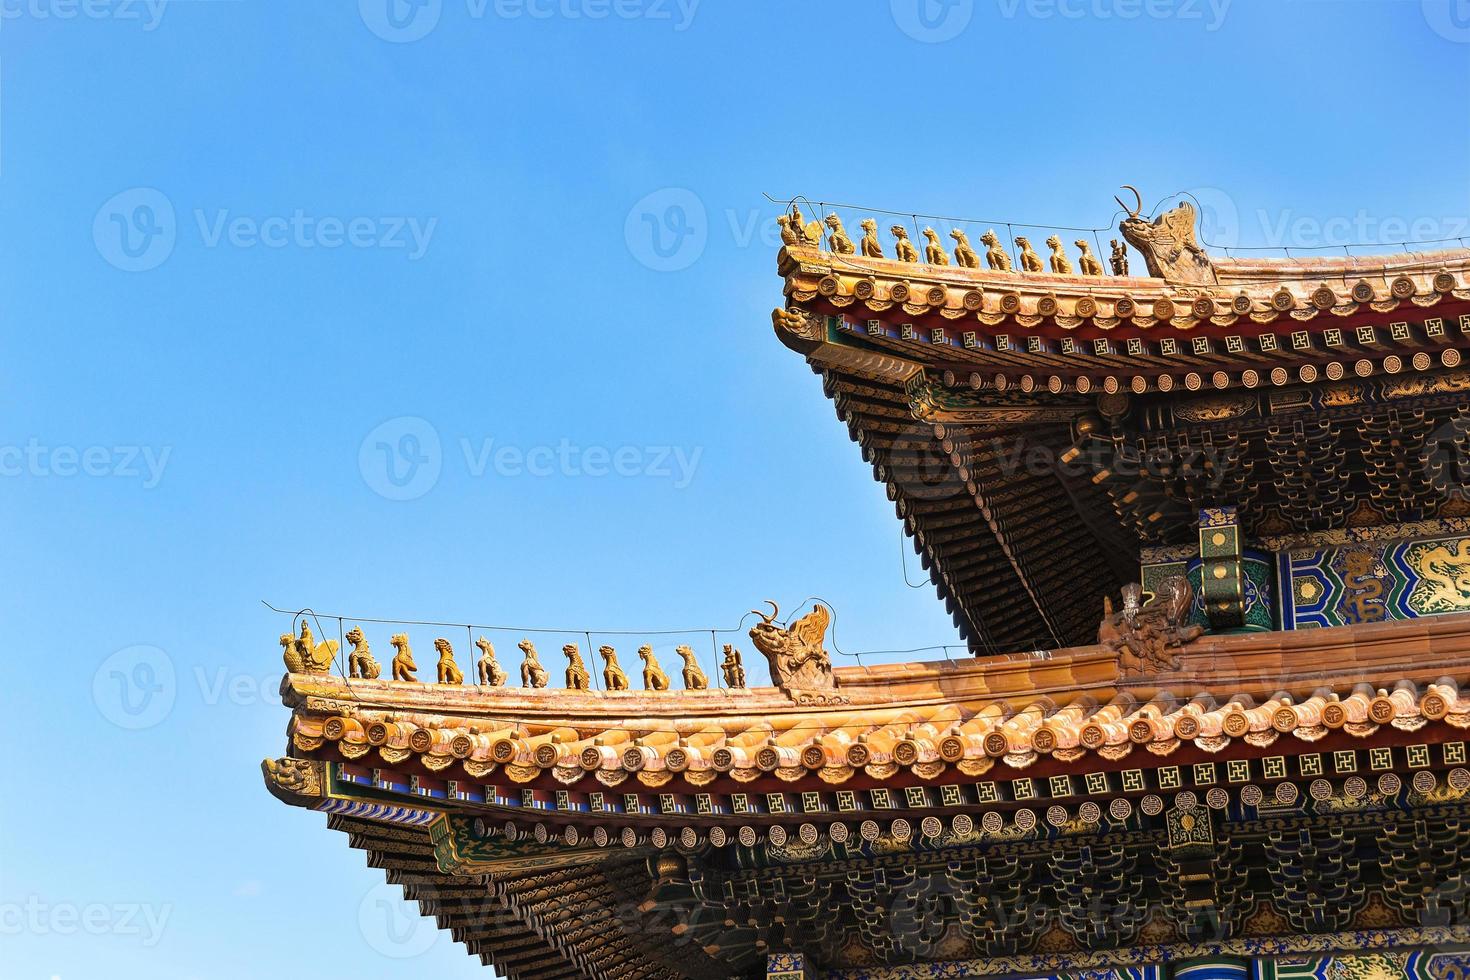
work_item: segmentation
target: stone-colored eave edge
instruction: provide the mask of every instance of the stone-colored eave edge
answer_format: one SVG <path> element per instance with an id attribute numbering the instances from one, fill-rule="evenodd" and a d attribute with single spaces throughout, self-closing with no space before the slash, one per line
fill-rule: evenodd
<path id="1" fill-rule="evenodd" d="M 1182 285 L 1151 277 L 1086 276 L 994 271 L 903 263 L 898 260 L 833 254 L 810 246 L 784 246 L 777 258 L 787 297 L 802 304 L 820 300 L 838 311 L 850 308 L 880 315 L 894 309 L 906 316 L 936 315 L 951 320 L 968 320 L 995 327 L 1011 324 L 1030 329 L 1046 325 L 1069 331 L 1088 325 L 1107 331 L 1126 323 L 1144 330 L 1166 323 L 1183 332 L 1208 324 L 1218 327 L 1306 322 L 1324 315 L 1345 318 L 1371 313 L 1387 314 L 1403 307 L 1430 308 L 1451 300 L 1470 301 L 1470 249 L 1340 260 L 1304 259 L 1215 260 L 1220 282 L 1214 286 Z M 1353 295 L 1362 282 L 1367 284 L 1364 294 Z"/>

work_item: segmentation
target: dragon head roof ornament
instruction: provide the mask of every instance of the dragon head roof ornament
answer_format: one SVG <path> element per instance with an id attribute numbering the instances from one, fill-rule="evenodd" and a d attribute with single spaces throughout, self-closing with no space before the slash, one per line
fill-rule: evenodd
<path id="1" fill-rule="evenodd" d="M 1118 226 L 1124 238 L 1143 255 L 1150 275 L 1177 284 L 1211 286 L 1218 284 L 1215 268 L 1196 236 L 1197 209 L 1190 201 L 1183 201 L 1174 209 L 1164 212 L 1151 222 L 1141 217 L 1142 199 L 1138 190 L 1130 185 L 1124 185 L 1124 189 L 1132 191 L 1136 204 L 1131 208 L 1115 195 L 1118 204 L 1129 214 Z"/>

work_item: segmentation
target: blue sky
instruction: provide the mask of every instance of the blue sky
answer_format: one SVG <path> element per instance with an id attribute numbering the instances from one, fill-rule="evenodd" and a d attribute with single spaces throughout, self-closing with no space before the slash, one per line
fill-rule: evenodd
<path id="1" fill-rule="evenodd" d="M 356 615 L 584 629 L 730 627 L 759 600 L 822 596 L 836 608 L 839 646 L 874 651 L 958 642 L 932 590 L 904 585 L 898 521 L 807 367 L 773 339 L 775 213 L 761 193 L 1038 224 L 1106 225 L 1119 184 L 1138 184 L 1148 202 L 1187 189 L 1206 204 L 1207 236 L 1220 245 L 1308 247 L 1470 235 L 1470 6 L 1461 1 L 889 0 L 789 4 L 695 0 L 364 0 L 357 2 L 6 0 L 0 7 L 0 435 L 10 780 L 0 808 L 0 959 L 6 979 L 483 976 L 459 946 L 417 924 L 320 816 L 282 807 L 263 791 L 257 764 L 284 749 L 278 634 L 289 626 L 259 601 Z M 463 651 L 464 631 L 415 630 L 418 649 L 447 634 Z M 387 627 L 366 627 L 377 652 L 387 651 Z M 490 634 L 508 654 L 520 633 Z"/>

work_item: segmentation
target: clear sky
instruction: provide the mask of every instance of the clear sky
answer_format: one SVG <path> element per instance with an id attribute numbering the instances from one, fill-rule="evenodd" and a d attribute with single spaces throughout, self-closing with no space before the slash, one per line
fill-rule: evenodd
<path id="1" fill-rule="evenodd" d="M 458 945 L 418 924 L 321 816 L 281 806 L 263 790 L 258 762 L 284 751 L 278 636 L 289 624 L 259 602 L 353 615 L 586 629 L 732 626 L 760 599 L 830 601 L 843 649 L 897 649 L 958 642 L 932 589 L 905 586 L 898 520 L 805 364 L 774 341 L 776 211 L 761 193 L 1029 223 L 1106 225 L 1119 184 L 1139 185 L 1147 203 L 1189 189 L 1206 205 L 1207 236 L 1219 244 L 1299 247 L 1470 235 L 1470 6 L 1462 0 L 832 0 L 338 0 L 3 0 L 0 9 L 0 512 L 3 521 L 7 763 L 0 815 L 0 976 L 28 979 L 486 976 Z M 422 666 L 440 634 L 464 648 L 464 630 L 412 630 Z M 389 628 L 366 626 L 383 660 Z M 508 656 L 522 633 L 490 633 Z"/>

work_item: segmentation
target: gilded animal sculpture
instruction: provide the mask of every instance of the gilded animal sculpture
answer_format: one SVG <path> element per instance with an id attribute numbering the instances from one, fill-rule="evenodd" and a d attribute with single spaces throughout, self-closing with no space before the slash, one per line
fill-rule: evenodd
<path id="1" fill-rule="evenodd" d="M 877 232 L 876 222 L 870 218 L 861 220 L 860 225 L 864 233 L 860 242 L 861 254 L 866 257 L 882 257 L 883 253 Z"/>
<path id="2" fill-rule="evenodd" d="M 651 646 L 645 645 L 639 648 L 638 655 L 644 662 L 643 679 L 646 690 L 660 691 L 669 690 L 670 680 L 659 664 Z"/>
<path id="3" fill-rule="evenodd" d="M 481 652 L 481 656 L 477 662 L 477 671 L 479 685 L 497 687 L 505 685 L 508 678 L 507 673 L 497 660 L 493 644 L 486 637 L 482 636 L 476 640 L 476 646 Z"/>
<path id="4" fill-rule="evenodd" d="M 946 266 L 950 263 L 948 256 L 938 237 L 938 235 L 933 228 L 926 227 L 923 231 L 926 241 L 924 254 L 926 264 L 937 266 Z"/>
<path id="5" fill-rule="evenodd" d="M 615 649 L 608 645 L 604 645 L 599 648 L 599 652 L 605 663 L 603 674 L 604 678 L 605 689 L 611 691 L 620 691 L 629 690 L 631 686 L 628 676 L 619 664 Z"/>
<path id="6" fill-rule="evenodd" d="M 1065 254 L 1060 236 L 1053 235 L 1047 239 L 1046 244 L 1052 250 L 1048 259 L 1052 273 L 1070 275 L 1074 271 L 1071 263 Z"/>
<path id="7" fill-rule="evenodd" d="M 792 203 L 790 215 L 783 215 L 778 218 L 783 244 L 790 245 L 816 245 L 820 240 L 822 235 L 820 223 L 815 221 L 807 223 L 798 205 Z"/>
<path id="8" fill-rule="evenodd" d="M 836 254 L 847 255 L 854 254 L 856 250 L 854 244 L 846 234 L 839 216 L 834 211 L 826 217 L 825 222 L 831 233 L 828 237 L 829 249 Z"/>
<path id="9" fill-rule="evenodd" d="M 1022 269 L 1026 272 L 1042 272 L 1044 267 L 1040 258 L 1034 251 L 1028 238 L 1022 236 L 1015 239 L 1015 243 L 1019 250 L 1019 257 Z"/>
<path id="10" fill-rule="evenodd" d="M 1116 239 L 1112 239 L 1110 243 L 1111 247 L 1110 264 L 1113 276 L 1129 276 L 1129 263 L 1126 245 Z"/>
<path id="11" fill-rule="evenodd" d="M 920 258 L 916 248 L 908 237 L 906 228 L 900 224 L 895 224 L 890 227 L 890 233 L 894 237 L 896 257 L 901 261 L 907 263 L 917 263 Z"/>
<path id="12" fill-rule="evenodd" d="M 523 687 L 532 688 L 546 688 L 550 676 L 540 662 L 537 650 L 529 639 L 524 639 L 517 645 L 524 655 L 520 670 Z"/>
<path id="13" fill-rule="evenodd" d="M 439 684 L 463 684 L 463 674 L 456 664 L 452 647 L 449 641 L 444 638 L 437 638 L 434 644 L 439 656 L 437 667 L 437 678 Z"/>
<path id="14" fill-rule="evenodd" d="M 290 794 L 305 796 L 321 796 L 324 780 L 324 763 L 291 757 L 284 758 L 263 760 L 262 767 L 268 781 L 268 786 L 276 787 Z"/>
<path id="15" fill-rule="evenodd" d="M 691 690 L 698 690 L 707 689 L 709 685 L 707 676 L 697 663 L 695 654 L 691 647 L 686 645 L 678 645 L 675 652 L 682 658 L 684 664 L 682 672 L 685 688 Z"/>
<path id="16" fill-rule="evenodd" d="M 354 627 L 345 634 L 345 638 L 352 646 L 349 658 L 349 678 L 378 679 L 382 669 L 371 653 L 369 645 L 360 627 Z"/>
<path id="17" fill-rule="evenodd" d="M 1090 247 L 1086 239 L 1079 239 L 1074 242 L 1080 253 L 1078 262 L 1081 274 L 1087 276 L 1101 276 L 1105 274 L 1101 263 L 1094 254 L 1090 252 Z"/>
<path id="18" fill-rule="evenodd" d="M 996 234 L 993 229 L 982 234 L 981 241 L 986 247 L 986 261 L 989 269 L 997 271 L 1011 271 L 1012 267 L 1010 256 L 1001 245 Z"/>
<path id="19" fill-rule="evenodd" d="M 566 687 L 570 690 L 590 690 L 590 676 L 577 645 L 573 643 L 569 643 L 563 646 L 562 652 L 569 662 L 566 671 Z"/>
<path id="20" fill-rule="evenodd" d="M 723 659 L 721 665 L 726 687 L 731 688 L 746 688 L 746 678 L 741 655 L 731 644 L 724 644 L 723 649 Z"/>
<path id="21" fill-rule="evenodd" d="M 776 685 L 784 690 L 827 690 L 835 688 L 836 683 L 829 657 L 824 648 L 824 636 L 831 619 L 830 611 L 823 605 L 815 605 L 812 611 L 786 628 L 775 621 L 780 609 L 775 602 L 766 600 L 773 610 L 769 615 L 756 611 L 763 621 L 750 630 L 750 638 L 769 663 L 771 676 Z"/>
<path id="22" fill-rule="evenodd" d="M 961 267 L 973 269 L 978 268 L 980 264 L 978 255 L 973 249 L 966 233 L 959 229 L 953 229 L 950 233 L 951 238 L 957 243 L 954 252 L 955 264 Z"/>
<path id="23" fill-rule="evenodd" d="M 1134 193 L 1138 205 L 1130 209 L 1119 199 L 1119 204 L 1129 211 L 1129 217 L 1120 222 L 1119 229 L 1125 240 L 1141 253 L 1151 276 L 1173 283 L 1193 285 L 1217 285 L 1217 278 L 1214 266 L 1196 236 L 1197 212 L 1192 203 L 1187 200 L 1150 222 L 1140 217 L 1142 201 L 1135 188 L 1126 187 Z"/>
<path id="24" fill-rule="evenodd" d="M 417 681 L 415 673 L 418 668 L 415 664 L 407 635 L 400 633 L 390 637 L 390 644 L 395 648 L 395 655 L 392 662 L 392 671 L 393 679 L 399 681 Z"/>
<path id="25" fill-rule="evenodd" d="M 1424 615 L 1470 610 L 1470 538 L 1445 541 L 1432 541 L 1413 544 L 1405 553 L 1405 559 L 1409 566 L 1419 574 L 1421 580 L 1410 590 L 1407 603 L 1417 614 Z"/>
<path id="26" fill-rule="evenodd" d="M 281 634 L 280 643 L 283 649 L 284 664 L 289 673 L 323 674 L 330 672 L 339 648 L 337 641 L 329 640 L 317 643 L 306 620 L 302 619 L 300 636 L 296 637 L 289 633 Z"/>
<path id="27" fill-rule="evenodd" d="M 1122 608 L 1115 612 L 1109 598 L 1104 598 L 1104 615 L 1099 627 L 1098 643 L 1124 656 L 1126 665 L 1151 673 L 1176 668 L 1177 662 L 1172 652 L 1203 635 L 1203 626 L 1188 623 L 1193 601 L 1193 589 L 1186 577 L 1174 576 L 1163 581 L 1156 596 L 1146 604 L 1141 604 L 1142 588 L 1138 582 L 1127 583 L 1122 590 Z"/>

